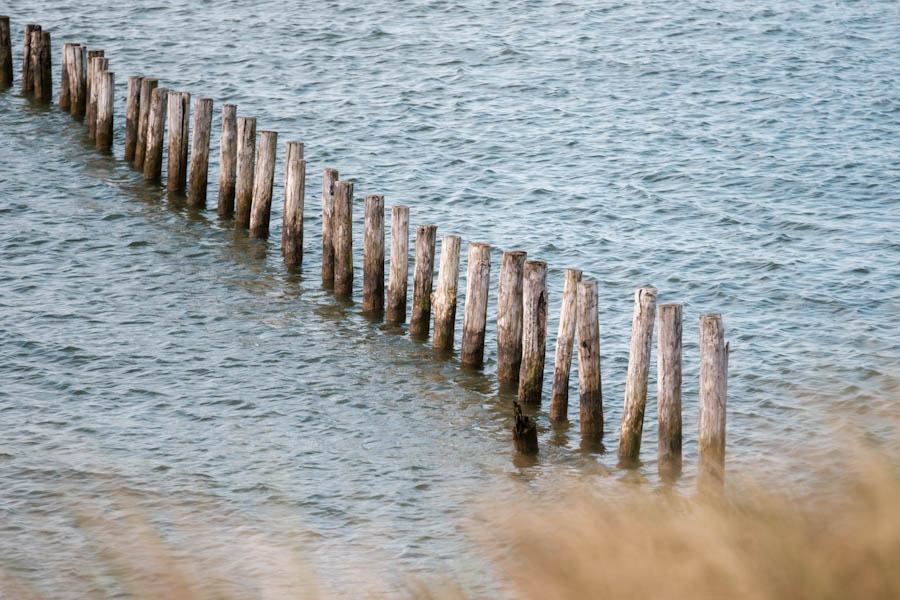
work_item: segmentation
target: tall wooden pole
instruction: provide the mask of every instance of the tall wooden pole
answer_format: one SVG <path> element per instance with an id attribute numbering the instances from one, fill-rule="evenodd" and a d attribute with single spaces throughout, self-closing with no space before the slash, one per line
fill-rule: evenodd
<path id="1" fill-rule="evenodd" d="M 196 98 L 194 102 L 193 130 L 191 142 L 190 165 L 190 184 L 188 202 L 188 206 L 201 208 L 206 206 L 208 184 L 209 156 L 213 106 L 213 100 L 209 98 Z"/>
<path id="2" fill-rule="evenodd" d="M 582 276 L 581 269 L 566 269 L 558 333 L 556 346 L 554 374 L 552 384 L 551 401 L 549 414 L 551 421 L 560 422 L 567 420 L 569 382 L 577 315 L 577 302 L 578 286 Z"/>
<path id="3" fill-rule="evenodd" d="M 237 133 L 236 104 L 224 104 L 222 114 L 222 125 L 220 141 L 220 169 L 217 212 L 220 217 L 229 218 L 234 214 L 236 187 L 237 155 Z"/>
<path id="4" fill-rule="evenodd" d="M 267 239 L 269 234 L 269 230 L 274 181 L 274 175 L 277 147 L 277 131 L 261 131 L 260 133 L 250 223 L 250 238 Z"/>
<path id="5" fill-rule="evenodd" d="M 305 200 L 305 184 L 306 162 L 293 154 L 286 164 L 285 181 L 285 194 L 283 218 L 282 247 L 285 264 L 294 266 L 302 264 L 303 254 L 303 215 Z"/>
<path id="6" fill-rule="evenodd" d="M 234 224 L 236 229 L 249 229 L 253 194 L 256 147 L 256 119 L 252 117 L 238 117 L 237 122 L 237 156 L 235 214 Z"/>
<path id="7" fill-rule="evenodd" d="M 442 237 L 441 254 L 438 275 L 437 288 L 433 300 L 434 327 L 433 340 L 433 349 L 440 351 L 452 351 L 454 344 L 454 339 L 457 304 L 458 281 L 459 277 L 460 237 L 452 235 Z"/>
<path id="8" fill-rule="evenodd" d="M 71 100 L 69 65 L 72 56 L 71 47 L 80 44 L 67 42 L 63 44 L 61 57 L 60 80 L 60 90 L 58 102 L 59 109 L 67 112 L 70 110 Z M 2 60 L 2 49 L 0 49 L 0 60 Z M 2 39 L 0 39 L 0 46 L 2 46 Z M 0 24 L 0 29 L 2 29 L 2 24 Z M 2 33 L 0 33 L 0 38 L 2 38 Z"/>
<path id="9" fill-rule="evenodd" d="M 468 248 L 467 261 L 467 279 L 460 361 L 464 365 L 471 368 L 482 368 L 484 360 L 484 345 L 486 326 L 487 307 L 490 279 L 490 245 L 481 243 L 470 243 Z"/>
<path id="10" fill-rule="evenodd" d="M 134 160 L 136 145 L 137 147 L 137 132 L 139 123 L 140 109 L 140 102 L 141 88 L 143 80 L 143 76 L 129 76 L 127 81 L 126 102 L 126 115 L 125 130 L 124 153 L 124 160 L 131 162 Z"/>
<path id="11" fill-rule="evenodd" d="M 114 99 L 115 87 L 114 72 L 102 71 L 98 77 L 98 95 L 95 143 L 97 149 L 108 152 L 112 149 L 114 128 Z"/>
<path id="12" fill-rule="evenodd" d="M 87 117 L 88 135 L 90 139 L 95 139 L 96 135 L 96 121 L 99 96 L 100 73 L 108 69 L 109 65 L 109 59 L 104 56 L 96 56 L 89 62 L 89 79 L 90 83 L 88 100 Z"/>
<path id="13" fill-rule="evenodd" d="M 385 321 L 394 324 L 403 324 L 406 320 L 408 277 L 409 227 L 409 208 L 404 206 L 393 206 L 392 211 L 390 267 L 390 274 Z"/>
<path id="14" fill-rule="evenodd" d="M 168 144 L 167 167 L 167 190 L 171 193 L 184 194 L 187 181 L 187 168 L 189 136 L 190 104 L 190 93 L 170 91 L 168 97 Z"/>
<path id="15" fill-rule="evenodd" d="M 604 423 L 602 396 L 597 281 L 579 282 L 577 288 L 577 303 L 578 363 L 581 435 L 583 439 L 594 440 L 602 440 Z"/>
<path id="16" fill-rule="evenodd" d="M 729 346 L 724 339 L 724 329 L 721 314 L 705 314 L 700 317 L 700 378 L 699 401 L 699 447 L 698 488 L 705 490 L 720 489 L 724 481 L 725 469 L 726 409 L 728 363 L 729 357 Z"/>
<path id="17" fill-rule="evenodd" d="M 431 311 L 431 296 L 433 283 L 436 225 L 419 225 L 416 230 L 415 257 L 413 288 L 413 304 L 410 319 L 409 331 L 411 336 L 422 338 L 427 337 L 430 325 Z"/>
<path id="18" fill-rule="evenodd" d="M 161 178 L 165 125 L 169 89 L 162 87 L 158 87 L 152 90 L 150 105 L 150 111 L 148 115 L 147 138 L 146 151 L 143 163 L 143 170 L 145 181 L 159 182 Z"/>
<path id="19" fill-rule="evenodd" d="M 625 460 L 636 460 L 639 456 L 647 394 L 657 290 L 652 287 L 646 286 L 636 289 L 635 296 L 631 341 L 626 382 L 624 410 L 620 428 L 620 435 L 618 447 L 618 458 Z"/>
<path id="20" fill-rule="evenodd" d="M 384 206 L 384 195 L 367 195 L 365 201 L 363 264 L 363 295 L 362 308 L 363 312 L 380 313 L 384 310 L 384 273 L 385 251 Z"/>
<path id="21" fill-rule="evenodd" d="M 676 476 L 680 473 L 682 465 L 682 413 L 681 404 L 682 376 L 682 304 L 663 304 L 658 307 L 659 314 L 657 369 L 658 444 L 658 469 L 661 476 L 667 479 Z"/>
<path id="22" fill-rule="evenodd" d="M 22 72 L 22 85 L 21 90 L 23 95 L 31 95 L 34 91 L 34 86 L 32 60 L 32 35 L 34 31 L 40 31 L 41 26 L 33 24 L 26 24 L 24 30 L 24 42 Z"/>
<path id="23" fill-rule="evenodd" d="M 136 143 L 134 161 L 134 168 L 138 170 L 143 170 L 146 155 L 149 120 L 153 92 L 158 86 L 158 79 L 146 77 L 142 80 L 139 104 L 139 113 Z"/>
<path id="24" fill-rule="evenodd" d="M 528 404 L 541 404 L 546 344 L 548 297 L 546 280 L 547 262 L 530 260 L 525 262 L 523 281 L 523 348 L 519 379 L 518 398 L 520 402 Z"/>
<path id="25" fill-rule="evenodd" d="M 339 179 L 339 174 L 336 169 L 326 168 L 323 172 L 322 197 L 322 278 L 324 284 L 329 285 L 333 284 L 334 276 L 334 225 L 333 221 L 334 211 L 334 201 L 335 185 Z"/>
<path id="26" fill-rule="evenodd" d="M 508 251 L 503 253 L 500 271 L 497 312 L 497 370 L 498 380 L 502 382 L 514 383 L 518 381 L 522 352 L 522 321 L 523 277 L 526 251 Z"/>
<path id="27" fill-rule="evenodd" d="M 333 222 L 334 234 L 334 292 L 337 297 L 348 298 L 352 296 L 353 280 L 352 239 L 352 217 L 353 183 L 348 181 L 338 181 L 335 185 Z"/>
<path id="28" fill-rule="evenodd" d="M 0 17 L 0 86 L 7 87 L 13 85 L 13 66 L 11 41 L 10 18 L 4 15 Z"/>

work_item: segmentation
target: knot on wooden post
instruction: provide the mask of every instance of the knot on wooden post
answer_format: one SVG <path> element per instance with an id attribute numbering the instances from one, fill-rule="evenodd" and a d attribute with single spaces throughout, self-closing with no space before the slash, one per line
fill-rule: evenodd
<path id="1" fill-rule="evenodd" d="M 536 422 L 526 415 L 522 414 L 521 405 L 516 401 L 514 401 L 514 416 L 513 439 L 516 451 L 523 454 L 533 455 L 538 453 L 538 448 Z"/>

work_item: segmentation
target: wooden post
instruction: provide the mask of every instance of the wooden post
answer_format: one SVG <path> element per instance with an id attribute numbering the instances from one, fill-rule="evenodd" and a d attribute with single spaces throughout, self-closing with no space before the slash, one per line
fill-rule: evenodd
<path id="1" fill-rule="evenodd" d="M 99 92 L 100 74 L 108 69 L 109 63 L 109 59 L 104 56 L 96 56 L 90 62 L 91 66 L 89 70 L 90 78 L 90 94 L 88 99 L 87 120 L 89 139 L 96 139 L 96 121 L 99 97 Z"/>
<path id="2" fill-rule="evenodd" d="M 548 295 L 546 282 L 547 262 L 530 260 L 525 262 L 523 277 L 523 330 L 522 343 L 523 347 L 519 378 L 518 393 L 519 401 L 528 404 L 541 404 L 546 342 Z"/>
<path id="3" fill-rule="evenodd" d="M 85 83 L 86 99 L 86 107 L 85 118 L 87 118 L 90 107 L 91 87 L 93 83 L 92 79 L 93 67 L 92 62 L 95 57 L 102 57 L 106 54 L 104 50 L 88 50 L 86 58 L 86 79 Z"/>
<path id="4" fill-rule="evenodd" d="M 431 313 L 431 295 L 432 291 L 436 234 L 437 226 L 433 225 L 419 225 L 416 230 L 415 257 L 413 289 L 413 304 L 411 313 L 409 332 L 411 336 L 423 338 L 427 337 L 430 325 Z"/>
<path id="5" fill-rule="evenodd" d="M 188 206 L 201 208 L 206 206 L 207 193 L 210 143 L 213 105 L 213 100 L 209 98 L 196 98 L 194 102 L 193 133 L 191 143 L 190 174 L 190 186 L 188 202 Z"/>
<path id="6" fill-rule="evenodd" d="M 30 24 L 26 24 L 24 31 L 24 43 L 22 73 L 22 86 L 21 90 L 23 95 L 33 94 L 34 86 L 32 60 L 32 35 L 34 31 L 40 31 L 40 25 Z"/>
<path id="7" fill-rule="evenodd" d="M 60 76 L 60 90 L 58 104 L 60 110 L 66 111 L 70 111 L 71 99 L 70 79 L 69 70 L 69 63 L 72 57 L 71 48 L 80 44 L 74 43 L 64 43 L 62 48 Z M 2 49 L 0 49 L 0 55 L 2 55 Z M 2 29 L 2 24 L 0 24 L 0 29 Z M 2 38 L 2 33 L 0 33 L 0 38 Z M 2 45 L 2 40 L 0 40 L 0 45 Z"/>
<path id="8" fill-rule="evenodd" d="M 577 290 L 578 373 L 579 377 L 580 413 L 581 434 L 583 439 L 594 440 L 602 439 L 604 422 L 603 413 L 598 309 L 598 293 L 596 281 L 578 282 Z"/>
<path id="9" fill-rule="evenodd" d="M 130 162 L 134 160 L 136 145 L 137 147 L 137 133 L 139 121 L 140 109 L 140 99 L 143 76 L 129 76 L 127 81 L 126 104 L 125 139 L 124 144 L 124 159 Z"/>
<path id="10" fill-rule="evenodd" d="M 171 193 L 184 194 L 187 180 L 187 169 L 190 109 L 190 94 L 185 92 L 170 91 L 168 95 L 168 142 L 167 165 L 167 190 Z"/>
<path id="11" fill-rule="evenodd" d="M 401 206 L 393 206 L 392 211 L 390 268 L 390 276 L 385 319 L 389 324 L 403 324 L 406 320 L 408 277 L 409 215 L 409 207 Z"/>
<path id="12" fill-rule="evenodd" d="M 555 354 L 554 374 L 552 383 L 551 400 L 549 413 L 551 422 L 563 422 L 567 420 L 569 383 L 574 340 L 578 310 L 577 305 L 578 286 L 583 274 L 580 269 L 566 269 L 565 273 L 564 286 Z"/>
<path id="13" fill-rule="evenodd" d="M 70 115 L 76 118 L 83 118 L 85 114 L 86 104 L 86 68 L 85 63 L 86 49 L 76 43 L 68 48 L 70 56 L 68 63 L 69 81 L 69 92 L 70 98 L 69 109 Z"/>
<path id="14" fill-rule="evenodd" d="M 471 368 L 479 368 L 483 365 L 487 307 L 490 281 L 490 245 L 481 243 L 470 243 L 468 248 L 467 261 L 467 280 L 460 359 L 462 364 Z"/>
<path id="15" fill-rule="evenodd" d="M 254 181 L 256 137 L 256 119 L 252 117 L 239 117 L 237 121 L 237 152 L 235 229 L 249 229 Z"/>
<path id="16" fill-rule="evenodd" d="M 305 200 L 305 183 L 306 161 L 296 157 L 296 153 L 292 153 L 292 158 L 286 163 L 282 245 L 285 265 L 298 265 L 302 263 L 303 251 L 303 215 Z"/>
<path id="17" fill-rule="evenodd" d="M 335 185 L 333 222 L 334 244 L 334 291 L 336 296 L 346 298 L 352 297 L 353 277 L 352 244 L 352 215 L 353 183 L 348 181 L 338 181 Z"/>
<path id="18" fill-rule="evenodd" d="M 497 313 L 497 368 L 498 380 L 502 382 L 517 382 L 521 363 L 522 349 L 522 316 L 523 276 L 526 251 L 509 251 L 503 253 L 500 272 Z"/>
<path id="19" fill-rule="evenodd" d="M 647 286 L 636 289 L 635 296 L 631 342 L 627 372 L 624 410 L 620 428 L 620 434 L 618 448 L 618 458 L 625 460 L 636 460 L 639 456 L 645 407 L 646 403 L 657 290 L 652 287 Z"/>
<path id="20" fill-rule="evenodd" d="M 723 322 L 720 314 L 705 314 L 700 317 L 700 377 L 699 400 L 699 448 L 698 487 L 702 489 L 718 489 L 723 485 L 725 472 L 726 406 L 728 365 L 729 359 L 729 344 L 725 343 Z"/>
<path id="21" fill-rule="evenodd" d="M 250 238 L 267 239 L 269 234 L 269 229 L 274 180 L 274 175 L 277 146 L 277 131 L 261 131 L 260 133 L 253 193 L 250 227 Z"/>
<path id="22" fill-rule="evenodd" d="M 43 79 L 42 68 L 43 64 L 41 55 L 42 41 L 42 33 L 40 27 L 36 29 L 33 28 L 31 33 L 30 54 L 30 62 L 32 87 L 31 91 L 33 96 L 36 100 L 42 100 L 42 94 Z"/>
<path id="23" fill-rule="evenodd" d="M 322 214 L 322 241 L 323 245 L 322 252 L 322 279 L 325 284 L 333 284 L 334 276 L 334 226 L 333 222 L 334 208 L 334 187 L 339 178 L 338 170 L 327 168 L 323 170 Z"/>
<path id="24" fill-rule="evenodd" d="M 381 313 L 384 309 L 384 274 L 385 252 L 384 203 L 384 195 L 367 195 L 365 201 L 363 264 L 363 293 L 362 308 L 363 312 Z"/>
<path id="25" fill-rule="evenodd" d="M 13 85 L 13 71 L 11 41 L 10 18 L 4 15 L 0 17 L 0 86 L 7 87 Z"/>
<path id="26" fill-rule="evenodd" d="M 41 83 L 40 94 L 36 94 L 37 99 L 43 102 L 48 103 L 52 101 L 52 59 L 51 36 L 49 31 L 42 31 L 41 36 L 40 62 L 41 64 Z"/>
<path id="27" fill-rule="evenodd" d="M 139 112 L 137 134 L 137 138 L 134 159 L 134 167 L 139 170 L 143 170 L 146 154 L 148 125 L 153 91 L 158 87 L 158 79 L 146 77 L 142 79 L 139 106 Z"/>
<path id="28" fill-rule="evenodd" d="M 286 163 L 292 160 L 304 160 L 304 147 L 303 143 L 296 141 L 288 141 L 286 144 L 285 163 Z"/>
<path id="29" fill-rule="evenodd" d="M 437 290 L 433 297 L 434 328 L 433 337 L 433 349 L 437 351 L 452 351 L 454 344 L 454 337 L 457 306 L 460 248 L 461 240 L 459 236 L 450 235 L 442 237 L 442 242 L 437 285 Z"/>
<path id="30" fill-rule="evenodd" d="M 662 478 L 676 477 L 682 470 L 682 422 L 681 399 L 682 377 L 682 304 L 663 304 L 658 306 L 659 316 L 659 326 L 657 342 L 658 352 L 657 360 L 658 374 L 657 380 L 658 436 L 658 469 Z"/>
<path id="31" fill-rule="evenodd" d="M 537 429 L 535 421 L 522 413 L 521 406 L 518 402 L 514 401 L 514 418 L 513 437 L 515 449 L 520 453 L 528 455 L 533 455 L 538 453 Z"/>
<path id="32" fill-rule="evenodd" d="M 98 98 L 96 128 L 96 149 L 104 151 L 110 151 L 112 147 L 114 128 L 114 102 L 115 82 L 114 73 L 109 71 L 102 71 L 98 77 Z"/>
<path id="33" fill-rule="evenodd" d="M 217 211 L 219 216 L 227 218 L 232 216 L 234 212 L 236 185 L 237 157 L 237 133 L 236 104 L 224 104 L 222 114 L 222 126 L 220 140 L 220 168 Z"/>
<path id="34" fill-rule="evenodd" d="M 168 94 L 169 90 L 164 87 L 158 87 L 152 90 L 148 118 L 146 151 L 143 163 L 143 171 L 145 180 L 159 182 L 161 177 L 164 137 Z"/>

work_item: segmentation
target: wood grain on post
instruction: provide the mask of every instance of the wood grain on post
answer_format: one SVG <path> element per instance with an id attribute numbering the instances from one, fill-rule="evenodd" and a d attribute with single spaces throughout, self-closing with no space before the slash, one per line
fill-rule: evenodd
<path id="1" fill-rule="evenodd" d="M 220 217 L 228 218 L 234 214 L 237 162 L 237 133 L 236 104 L 224 104 L 222 114 L 222 124 L 220 140 L 220 167 L 217 212 Z"/>
<path id="2" fill-rule="evenodd" d="M 250 226 L 250 238 L 267 239 L 269 234 L 269 230 L 274 181 L 274 176 L 277 146 L 277 132 L 273 131 L 260 131 L 251 213 Z"/>
<path id="3" fill-rule="evenodd" d="M 725 470 L 726 414 L 727 379 L 729 356 L 729 346 L 724 339 L 724 329 L 721 314 L 705 314 L 700 317 L 700 377 L 699 400 L 699 448 L 698 487 L 705 490 L 719 489 L 724 482 Z"/>
<path id="4" fill-rule="evenodd" d="M 159 182 L 161 178 L 165 125 L 169 89 L 162 87 L 158 87 L 152 90 L 148 118 L 146 151 L 143 163 L 144 178 L 148 181 Z"/>
<path id="5" fill-rule="evenodd" d="M 296 141 L 288 141 L 286 144 L 285 163 L 286 163 L 292 160 L 304 160 L 304 147 L 303 143 Z"/>
<path id="6" fill-rule="evenodd" d="M 404 206 L 393 206 L 392 211 L 391 238 L 390 273 L 385 319 L 387 323 L 401 324 L 406 321 L 408 274 L 409 228 L 409 208 Z"/>
<path id="7" fill-rule="evenodd" d="M 322 199 L 322 277 L 323 283 L 328 284 L 332 283 L 334 279 L 334 226 L 333 222 L 334 208 L 334 187 L 339 178 L 338 170 L 327 168 L 323 170 Z"/>
<path id="8" fill-rule="evenodd" d="M 188 200 L 188 206 L 199 208 L 205 207 L 207 197 L 209 162 L 210 143 L 213 107 L 213 100 L 209 98 L 195 98 L 194 103 L 193 130 L 191 142 L 190 171 L 190 186 Z"/>
<path id="9" fill-rule="evenodd" d="M 472 368 L 481 368 L 484 361 L 484 345 L 486 325 L 487 308 L 490 280 L 490 245 L 481 243 L 469 243 L 467 257 L 467 276 L 460 360 L 463 365 Z"/>
<path id="10" fill-rule="evenodd" d="M 235 211 L 235 229 L 248 229 L 250 224 L 255 168 L 256 136 L 256 119 L 252 117 L 238 117 L 237 122 L 237 155 Z"/>
<path id="11" fill-rule="evenodd" d="M 61 56 L 60 81 L 60 90 L 58 104 L 60 110 L 66 111 L 70 111 L 71 97 L 69 63 L 72 58 L 71 47 L 79 44 L 68 42 L 63 44 Z M 0 48 L 0 58 L 2 58 L 2 48 Z M 2 46 L 2 39 L 0 39 L 0 46 Z M 0 38 L 2 38 L 2 32 L 0 32 Z M 2 24 L 0 24 L 0 29 L 2 29 Z"/>
<path id="12" fill-rule="evenodd" d="M 577 314 L 578 362 L 581 434 L 583 439 L 602 440 L 604 423 L 603 412 L 599 328 L 597 281 L 579 282 L 577 289 Z"/>
<path id="13" fill-rule="evenodd" d="M 648 286 L 636 289 L 635 296 L 631 340 L 626 382 L 624 410 L 619 432 L 618 457 L 624 460 L 635 460 L 639 457 L 645 408 L 646 404 L 657 293 L 657 289 Z"/>
<path id="14" fill-rule="evenodd" d="M 29 54 L 30 58 L 31 84 L 31 93 L 35 99 L 41 99 L 43 80 L 41 55 L 42 37 L 40 26 L 36 26 L 38 29 L 32 28 Z"/>
<path id="15" fill-rule="evenodd" d="M 88 133 L 90 139 L 95 139 L 96 135 L 96 120 L 98 107 L 99 93 L 100 74 L 108 69 L 109 63 L 109 59 L 104 56 L 96 56 L 90 62 L 89 74 L 90 76 L 90 91 L 88 99 L 87 119 Z"/>
<path id="16" fill-rule="evenodd" d="M 503 253 L 500 271 L 497 312 L 497 368 L 498 380 L 502 382 L 517 382 L 521 363 L 522 349 L 522 293 L 524 265 L 526 258 L 526 251 L 508 251 Z"/>
<path id="17" fill-rule="evenodd" d="M 134 167 L 139 170 L 143 170 L 146 153 L 148 125 L 153 91 L 158 87 L 158 79 L 145 77 L 141 84 L 141 88 L 139 104 L 139 113 L 137 133 L 137 139 L 134 158 Z"/>
<path id="18" fill-rule="evenodd" d="M 86 83 L 85 87 L 86 93 L 86 109 L 85 118 L 87 119 L 90 103 L 90 96 L 91 92 L 93 67 L 92 64 L 93 59 L 97 57 L 102 57 L 106 54 L 104 50 L 88 50 L 86 58 Z"/>
<path id="19" fill-rule="evenodd" d="M 30 24 L 26 24 L 24 30 L 24 41 L 22 71 L 22 85 L 21 90 L 23 95 L 27 95 L 34 92 L 32 58 L 32 34 L 35 30 L 40 31 L 40 25 Z"/>
<path id="20" fill-rule="evenodd" d="M 461 240 L 459 236 L 449 235 L 442 238 L 441 254 L 438 274 L 437 289 L 433 297 L 434 328 L 432 349 L 440 351 L 452 351 L 454 344 L 454 339 L 457 305 L 460 251 Z"/>
<path id="21" fill-rule="evenodd" d="M 189 133 L 190 103 L 190 94 L 185 92 L 170 91 L 168 95 L 168 143 L 167 166 L 167 190 L 171 193 L 184 194 L 186 188 Z"/>
<path id="22" fill-rule="evenodd" d="M 334 292 L 337 297 L 348 298 L 352 296 L 353 280 L 352 239 L 352 217 L 353 183 L 348 181 L 337 181 L 335 185 L 333 223 L 334 245 Z"/>
<path id="23" fill-rule="evenodd" d="M 552 383 L 551 400 L 549 415 L 551 421 L 562 422 L 567 420 L 569 383 L 575 333 L 578 311 L 577 307 L 578 287 L 582 277 L 582 272 L 578 269 L 566 269 L 565 273 L 564 286 L 555 354 L 554 374 Z"/>
<path id="24" fill-rule="evenodd" d="M 657 368 L 658 448 L 658 469 L 661 476 L 670 478 L 679 474 L 682 467 L 682 417 L 681 400 L 682 378 L 682 304 L 663 304 L 658 307 L 659 314 Z"/>
<path id="25" fill-rule="evenodd" d="M 409 332 L 411 336 L 423 338 L 427 337 L 430 325 L 431 313 L 431 296 L 433 284 L 433 279 L 436 233 L 437 225 L 421 225 L 416 227 L 415 257 L 413 291 L 413 304 L 411 312 Z"/>
<path id="26" fill-rule="evenodd" d="M 380 313 L 384 310 L 384 274 L 385 252 L 384 199 L 384 195 L 367 195 L 365 199 L 363 264 L 363 293 L 362 308 L 363 312 Z"/>
<path id="27" fill-rule="evenodd" d="M 0 86 L 8 87 L 13 84 L 13 67 L 11 41 L 10 18 L 4 15 L 0 17 Z"/>
<path id="28" fill-rule="evenodd" d="M 143 80 L 143 76 L 129 76 L 127 81 L 125 127 L 124 154 L 124 159 L 130 162 L 134 160 L 137 143 L 137 136 L 140 114 L 140 103 L 141 89 Z"/>
<path id="29" fill-rule="evenodd" d="M 305 183 L 306 161 L 296 157 L 296 153 L 292 153 L 293 157 L 286 163 L 285 184 L 285 194 L 283 220 L 282 243 L 285 265 L 298 265 L 302 263 L 303 253 L 303 215 L 305 200 Z"/>
<path id="30" fill-rule="evenodd" d="M 537 429 L 535 421 L 522 413 L 521 406 L 518 402 L 514 401 L 514 418 L 513 437 L 515 449 L 520 453 L 528 455 L 533 455 L 538 453 Z"/>
<path id="31" fill-rule="evenodd" d="M 114 115 L 115 83 L 114 72 L 104 71 L 98 75 L 98 99 L 96 125 L 96 149 L 104 151 L 110 151 L 113 143 L 114 123 Z"/>
<path id="32" fill-rule="evenodd" d="M 541 404 L 546 344 L 548 297 L 546 280 L 547 262 L 531 260 L 525 262 L 523 277 L 523 320 L 522 355 L 519 378 L 518 391 L 518 401 L 529 404 Z"/>
<path id="33" fill-rule="evenodd" d="M 52 57 L 51 36 L 49 31 L 42 31 L 41 38 L 40 63 L 41 63 L 41 85 L 40 94 L 35 94 L 40 101 L 48 103 L 52 101 Z"/>

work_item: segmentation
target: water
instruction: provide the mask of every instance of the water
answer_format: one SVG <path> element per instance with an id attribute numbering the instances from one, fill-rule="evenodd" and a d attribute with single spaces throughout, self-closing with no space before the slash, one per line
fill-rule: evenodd
<path id="1" fill-rule="evenodd" d="M 72 512 L 83 503 L 108 516 L 141 514 L 169 536 L 206 523 L 301 550 L 316 569 L 352 588 L 378 579 L 443 572 L 477 591 L 495 585 L 465 526 L 479 497 L 522 503 L 530 494 L 553 495 L 563 480 L 656 487 L 654 392 L 649 400 L 640 468 L 618 470 L 614 452 L 621 413 L 634 287 L 653 283 L 663 302 L 684 302 L 685 494 L 693 488 L 696 458 L 697 322 L 703 312 L 722 312 L 730 344 L 728 467 L 734 473 L 758 468 L 790 485 L 801 485 L 842 453 L 833 425 L 859 427 L 881 443 L 898 442 L 883 418 L 895 410 L 900 378 L 900 220 L 898 216 L 900 113 L 900 5 L 893 2 L 708 2 L 586 3 L 550 2 L 310 3 L 301 10 L 274 3 L 95 3 L 11 1 L 16 86 L 0 95 L 0 491 L 3 568 L 57 597 L 79 597 L 99 585 L 84 550 L 91 545 Z M 355 183 L 356 301 L 361 295 L 362 196 L 370 192 L 411 207 L 411 225 L 430 223 L 463 239 L 457 343 L 461 326 L 467 241 L 492 244 L 492 288 L 485 372 L 467 373 L 407 336 L 361 315 L 359 303 L 340 304 L 320 285 L 320 176 L 330 166 Z M 164 86 L 215 99 L 209 210 L 191 213 L 122 162 L 125 81 L 130 73 L 158 76 Z M 503 249 L 523 249 L 548 262 L 551 297 L 544 407 L 539 414 L 541 455 L 535 464 L 514 457 L 509 437 L 511 396 L 494 383 L 496 276 Z M 569 430 L 552 430 L 546 417 L 563 270 L 574 265 L 599 282 L 607 452 L 581 451 L 576 410 Z M 53 33 L 54 85 L 63 41 L 105 49 L 117 79 L 115 154 L 101 156 L 87 143 L 85 129 L 55 108 L 38 107 L 19 95 L 22 28 L 37 22 Z M 251 242 L 215 216 L 220 108 L 226 100 L 280 135 L 270 242 Z M 305 268 L 294 273 L 283 267 L 279 251 L 284 141 L 303 140 L 307 164 Z"/>

